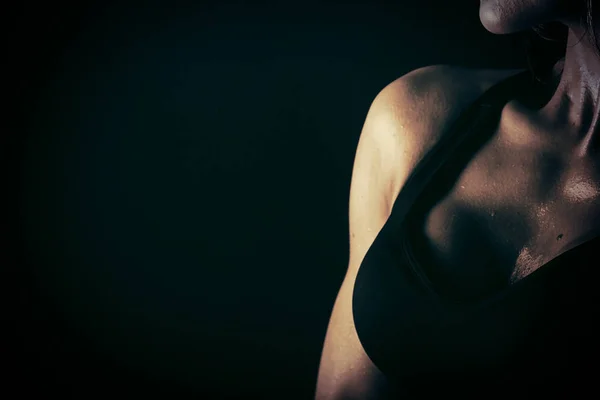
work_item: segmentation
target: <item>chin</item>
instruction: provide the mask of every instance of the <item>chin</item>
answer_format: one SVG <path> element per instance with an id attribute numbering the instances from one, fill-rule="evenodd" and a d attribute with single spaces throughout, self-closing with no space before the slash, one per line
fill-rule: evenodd
<path id="1" fill-rule="evenodd" d="M 550 22 L 559 21 L 570 15 L 577 15 L 578 5 L 582 2 L 573 0 L 568 1 L 564 0 L 480 0 L 479 16 L 481 22 L 485 29 L 494 34 L 509 34 L 527 30 L 540 24 Z"/>
<path id="2" fill-rule="evenodd" d="M 482 24 L 485 29 L 494 34 L 509 34 L 514 33 L 527 28 L 516 26 L 510 19 L 506 12 L 498 5 L 497 0 L 480 0 L 479 17 Z"/>

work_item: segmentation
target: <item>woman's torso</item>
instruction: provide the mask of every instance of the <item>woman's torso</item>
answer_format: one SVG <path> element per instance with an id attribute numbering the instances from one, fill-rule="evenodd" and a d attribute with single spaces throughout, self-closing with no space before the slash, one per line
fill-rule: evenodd
<path id="1" fill-rule="evenodd" d="M 600 210 L 597 193 L 599 168 L 591 160 L 575 157 L 575 140 L 539 129 L 519 104 L 519 95 L 528 91 L 528 76 L 522 73 L 499 83 L 474 104 L 448 133 L 450 141 L 436 145 L 438 153 L 453 157 L 443 162 L 422 160 L 412 181 L 407 182 L 398 197 L 391 216 L 366 255 L 355 283 L 354 302 L 355 325 L 365 351 L 386 376 L 422 393 L 453 388 L 464 394 L 476 388 L 529 374 L 530 378 L 548 368 L 562 365 L 547 352 L 552 348 L 556 356 L 566 356 L 577 348 L 576 344 L 565 346 L 567 335 L 590 338 L 591 318 L 578 318 L 589 313 L 595 271 L 589 269 L 594 242 L 586 241 L 597 233 Z M 422 189 L 423 182 L 437 163 L 442 167 Z M 460 142 L 459 137 L 465 137 L 465 143 L 450 152 L 444 148 Z M 416 259 L 420 273 L 408 265 L 412 256 Z M 567 324 L 576 324 L 574 330 L 566 329 Z"/>

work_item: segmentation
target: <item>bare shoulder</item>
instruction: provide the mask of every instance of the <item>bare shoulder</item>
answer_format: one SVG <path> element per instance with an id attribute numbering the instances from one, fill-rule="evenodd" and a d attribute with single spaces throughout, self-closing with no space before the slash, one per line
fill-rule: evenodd
<path id="1" fill-rule="evenodd" d="M 419 160 L 439 139 L 444 132 L 447 125 L 452 123 L 465 108 L 496 83 L 522 71 L 518 69 L 477 69 L 447 65 L 432 65 L 414 70 L 396 79 L 381 90 L 372 103 L 366 123 L 375 129 L 364 129 L 362 134 L 380 135 L 379 141 L 389 154 L 389 159 L 395 161 L 389 164 L 396 172 L 394 185 L 396 194 L 403 181 Z M 402 176 L 397 176 L 397 171 L 403 171 Z"/>
<path id="2" fill-rule="evenodd" d="M 522 69 L 494 69 L 472 68 L 449 65 L 432 65 L 413 70 L 403 75 L 386 86 L 381 92 L 385 94 L 393 93 L 399 89 L 406 91 L 404 94 L 426 99 L 461 101 L 458 97 L 478 94 L 484 91 L 498 81 L 522 71 Z"/>
<path id="3" fill-rule="evenodd" d="M 376 97 L 373 106 L 391 113 L 397 120 L 407 124 L 418 133 L 436 136 L 442 131 L 441 127 L 457 116 L 460 112 L 493 85 L 501 80 L 517 73 L 523 70 L 476 69 L 447 65 L 433 65 L 414 70 L 404 75 L 387 85 Z"/>

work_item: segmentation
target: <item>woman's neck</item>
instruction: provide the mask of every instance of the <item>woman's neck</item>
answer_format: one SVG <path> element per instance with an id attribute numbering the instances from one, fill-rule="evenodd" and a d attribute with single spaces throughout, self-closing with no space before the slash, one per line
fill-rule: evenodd
<path id="1" fill-rule="evenodd" d="M 549 102 L 540 110 L 539 115 L 545 120 L 548 125 L 575 137 L 576 141 L 576 154 L 584 158 L 600 151 L 600 54 L 590 35 L 586 35 L 583 27 L 570 27 L 565 58 L 558 63 L 562 70 L 558 84 Z"/>

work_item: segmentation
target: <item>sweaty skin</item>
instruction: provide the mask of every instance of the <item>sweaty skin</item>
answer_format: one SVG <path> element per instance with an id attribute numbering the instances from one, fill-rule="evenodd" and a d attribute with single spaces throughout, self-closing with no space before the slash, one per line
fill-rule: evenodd
<path id="1" fill-rule="evenodd" d="M 600 229 L 600 137 L 600 58 L 596 46 L 588 36 L 581 15 L 583 0 L 480 0 L 480 20 L 491 33 L 506 34 L 528 29 L 541 23 L 559 21 L 569 28 L 565 57 L 558 65 L 556 88 L 549 100 L 541 109 L 530 109 L 517 102 L 509 102 L 503 111 L 495 139 L 478 154 L 464 172 L 454 191 L 430 213 L 428 229 L 433 248 L 439 250 L 441 264 L 465 263 L 454 237 L 491 235 L 486 242 L 497 243 L 485 250 L 497 252 L 513 262 L 511 280 L 515 282 L 531 273 L 545 262 L 579 243 Z M 371 361 L 360 344 L 353 322 L 352 295 L 356 276 L 366 252 L 387 220 L 399 191 L 417 162 L 435 143 L 444 127 L 470 103 L 494 83 L 513 75 L 515 71 L 483 70 L 473 71 L 457 67 L 435 66 L 413 71 L 384 88 L 373 102 L 364 125 L 356 152 L 350 195 L 350 257 L 348 270 L 335 302 L 323 349 L 317 383 L 316 400 L 403 398 L 398 393 L 391 393 L 384 376 Z M 473 229 L 487 224 L 493 228 L 487 231 Z M 594 26 L 597 32 L 600 19 L 596 18 Z"/>

